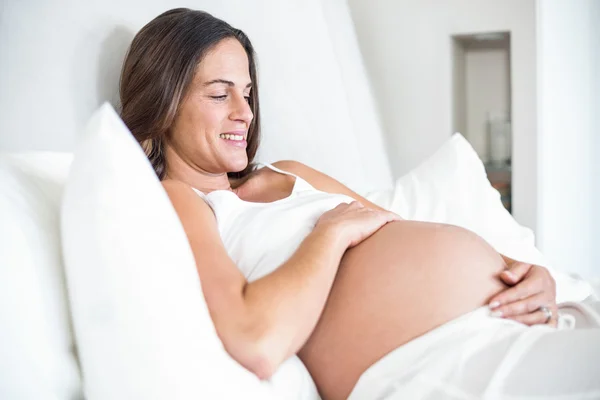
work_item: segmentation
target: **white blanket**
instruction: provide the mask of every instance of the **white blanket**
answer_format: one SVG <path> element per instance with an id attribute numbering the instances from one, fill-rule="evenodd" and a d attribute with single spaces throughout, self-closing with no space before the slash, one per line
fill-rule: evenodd
<path id="1" fill-rule="evenodd" d="M 541 325 L 529 327 L 510 320 L 490 317 L 487 307 L 479 308 L 433 330 L 388 354 L 368 369 L 361 377 L 348 400 L 370 400 L 381 399 L 392 400 L 409 399 L 432 400 L 445 399 L 600 399 L 600 373 L 597 368 L 600 357 L 600 302 L 591 299 L 578 303 L 565 303 L 560 306 L 561 324 L 559 329 Z"/>

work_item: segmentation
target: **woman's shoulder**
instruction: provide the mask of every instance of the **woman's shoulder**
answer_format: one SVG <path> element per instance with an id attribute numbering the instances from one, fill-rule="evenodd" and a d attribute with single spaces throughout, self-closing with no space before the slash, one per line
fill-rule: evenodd
<path id="1" fill-rule="evenodd" d="M 187 183 L 171 179 L 167 179 L 160 181 L 171 202 L 181 219 L 186 216 L 207 214 L 207 216 L 212 214 L 212 210 L 209 205 L 205 194 L 195 189 Z"/>
<path id="2" fill-rule="evenodd" d="M 310 183 L 310 180 L 319 179 L 319 175 L 327 176 L 301 162 L 293 160 L 281 160 L 272 163 L 271 166 L 286 172 L 300 177 Z"/>
<path id="3" fill-rule="evenodd" d="M 272 163 L 272 165 L 280 169 L 298 176 L 307 182 L 312 186 L 322 191 L 335 193 L 337 188 L 338 183 L 330 176 L 298 161 L 292 160 L 282 160 Z"/>
<path id="4" fill-rule="evenodd" d="M 324 192 L 335 194 L 342 194 L 350 197 L 373 209 L 385 210 L 384 209 L 361 196 L 336 179 L 326 174 L 297 161 L 289 160 L 281 160 L 272 164 L 276 167 L 294 174 L 300 177 L 310 184 L 314 188 Z"/>
<path id="5" fill-rule="evenodd" d="M 180 195 L 183 193 L 197 192 L 193 187 L 186 183 L 178 180 L 172 179 L 161 179 L 161 184 L 165 190 L 168 194 L 172 193 Z"/>
<path id="6" fill-rule="evenodd" d="M 282 160 L 271 163 L 270 165 L 280 169 L 295 173 L 294 171 L 300 171 L 309 167 L 302 163 L 298 161 L 292 160 Z"/>

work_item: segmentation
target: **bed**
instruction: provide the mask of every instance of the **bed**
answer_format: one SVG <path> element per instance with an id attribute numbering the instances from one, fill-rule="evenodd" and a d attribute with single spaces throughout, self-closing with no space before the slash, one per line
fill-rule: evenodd
<path id="1" fill-rule="evenodd" d="M 314 383 L 297 356 L 289 359 L 271 380 L 261 382 L 227 356 L 204 310 L 199 317 L 191 305 L 204 302 L 187 266 L 175 277 L 161 269 L 160 255 L 181 254 L 181 265 L 190 265 L 185 243 L 161 194 L 116 115 L 119 67 L 129 42 L 143 24 L 166 9 L 182 6 L 204 9 L 245 30 L 258 50 L 263 122 L 263 143 L 257 159 L 264 162 L 293 158 L 332 175 L 372 201 L 409 219 L 453 223 L 475 231 L 502 253 L 516 259 L 549 266 L 557 281 L 559 303 L 599 298 L 600 284 L 561 272 L 560 266 L 549 265 L 535 246 L 534 232 L 518 224 L 503 207 L 498 193 L 487 181 L 482 162 L 460 132 L 451 136 L 435 153 L 406 175 L 393 179 L 375 104 L 370 92 L 346 3 L 340 0 L 328 1 L 227 0 L 222 2 L 153 0 L 144 2 L 111 0 L 84 5 L 74 0 L 10 2 L 1 10 L 0 39 L 8 55 L 2 62 L 3 73 L 12 80 L 0 93 L 5 118 L 0 119 L 0 222 L 0 399 L 133 399 L 194 398 L 319 399 Z M 134 245 L 130 236 L 121 236 L 127 247 L 94 258 L 76 251 L 77 237 L 65 240 L 65 227 L 76 233 L 78 220 L 65 221 L 65 211 L 99 200 L 89 195 L 117 189 L 130 190 L 113 172 L 123 161 L 143 183 L 130 199 L 157 199 L 146 204 L 164 211 L 164 226 L 151 231 L 170 244 L 149 259 L 147 247 Z M 122 264 L 124 252 L 137 260 L 136 265 L 156 265 L 156 274 L 165 278 L 144 284 L 132 279 L 134 269 L 118 290 L 109 285 L 117 279 L 108 268 L 104 274 L 81 273 L 74 279 L 65 268 L 65 259 L 89 265 L 108 265 L 111 256 Z M 120 235 L 139 233 L 144 225 L 132 208 L 133 201 L 116 205 L 110 196 L 99 203 L 104 221 L 121 224 Z M 166 280 L 180 312 L 159 306 L 158 294 Z M 64 186 L 75 180 L 95 186 L 96 192 L 73 188 L 68 207 L 64 202 Z M 103 132 L 116 135 L 116 142 L 88 142 L 84 139 Z M 74 160 L 83 159 L 106 167 L 70 170 Z M 311 87 L 327 84 L 328 96 L 314 96 Z M 133 305 L 131 309 L 105 308 L 117 301 Z M 146 341 L 131 334 L 151 331 Z M 111 157 L 119 147 L 128 158 Z M 94 294 L 93 303 L 82 303 L 79 299 Z M 112 288 L 103 292 L 101 282 Z"/>

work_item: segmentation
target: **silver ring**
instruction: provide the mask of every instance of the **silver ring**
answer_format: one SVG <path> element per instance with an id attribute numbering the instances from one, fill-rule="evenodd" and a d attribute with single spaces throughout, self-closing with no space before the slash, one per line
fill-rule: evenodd
<path id="1" fill-rule="evenodd" d="M 545 314 L 546 318 L 545 322 L 543 322 L 547 324 L 552 318 L 553 316 L 553 314 L 552 312 L 548 307 L 542 306 L 538 308 L 541 311 Z"/>

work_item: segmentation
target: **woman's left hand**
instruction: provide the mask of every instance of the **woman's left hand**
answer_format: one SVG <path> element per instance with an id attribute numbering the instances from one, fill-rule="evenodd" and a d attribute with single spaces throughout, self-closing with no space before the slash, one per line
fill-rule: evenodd
<path id="1" fill-rule="evenodd" d="M 512 319 L 527 325 L 546 324 L 556 327 L 558 313 L 556 302 L 556 289 L 554 280 L 546 268 L 532 264 L 514 261 L 500 274 L 500 278 L 511 287 L 494 296 L 490 301 L 489 305 L 493 316 Z M 548 314 L 543 307 L 551 311 L 552 317 L 548 320 Z"/>

